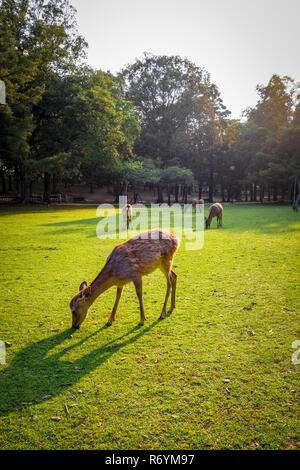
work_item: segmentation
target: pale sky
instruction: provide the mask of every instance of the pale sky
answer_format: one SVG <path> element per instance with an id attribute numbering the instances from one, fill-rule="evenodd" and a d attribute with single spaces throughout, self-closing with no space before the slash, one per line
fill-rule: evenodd
<path id="1" fill-rule="evenodd" d="M 89 45 L 87 63 L 94 68 L 115 73 L 121 70 L 126 64 L 134 62 L 136 58 L 141 58 L 144 52 L 149 52 L 159 55 L 179 55 L 206 69 L 211 74 L 211 79 L 219 88 L 224 104 L 232 113 L 232 118 L 239 118 L 243 110 L 256 104 L 258 97 L 256 90 L 256 84 L 266 84 L 274 73 L 290 76 L 296 80 L 300 80 L 300 0 L 69 0 L 77 10 L 79 32 L 85 37 Z"/>

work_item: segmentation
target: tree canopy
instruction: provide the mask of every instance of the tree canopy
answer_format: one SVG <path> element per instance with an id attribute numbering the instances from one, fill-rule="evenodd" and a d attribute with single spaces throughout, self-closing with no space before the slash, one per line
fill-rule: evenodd
<path id="1" fill-rule="evenodd" d="M 187 202 L 187 196 L 197 189 L 200 199 L 206 190 L 210 201 L 218 191 L 223 200 L 246 199 L 263 201 L 266 194 L 276 200 L 279 194 L 287 196 L 294 176 L 300 173 L 300 118 L 299 89 L 292 78 L 274 74 L 267 85 L 257 85 L 258 101 L 255 107 L 245 110 L 244 120 L 230 120 L 230 113 L 223 104 L 217 85 L 211 82 L 209 72 L 180 56 L 162 56 L 145 53 L 143 57 L 128 65 L 116 76 L 100 70 L 93 70 L 85 64 L 87 43 L 77 30 L 76 11 L 67 0 L 0 0 L 0 78 L 6 87 L 6 103 L 0 105 L 0 173 L 3 193 L 7 192 L 7 182 L 12 187 L 12 180 L 21 200 L 29 201 L 31 183 L 35 181 L 44 181 L 44 202 L 49 201 L 50 184 L 84 182 L 90 185 L 92 192 L 94 186 L 113 186 L 116 199 L 131 189 L 135 201 L 145 185 L 155 189 L 158 202 L 163 202 L 166 190 L 169 204 L 173 193 L 175 201 Z"/>

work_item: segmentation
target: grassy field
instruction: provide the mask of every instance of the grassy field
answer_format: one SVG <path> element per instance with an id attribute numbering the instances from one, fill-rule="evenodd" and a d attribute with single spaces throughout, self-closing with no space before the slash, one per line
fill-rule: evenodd
<path id="1" fill-rule="evenodd" d="M 0 208 L 0 262 L 1 270 L 0 339 L 11 344 L 6 350 L 6 364 L 0 365 L 0 449 L 298 449 L 299 426 L 297 420 L 300 365 L 292 363 L 293 341 L 299 339 L 299 270 L 300 213 L 293 213 L 290 207 L 248 205 L 224 205 L 223 229 L 216 229 L 216 218 L 205 235 L 205 243 L 200 251 L 185 251 L 182 245 L 175 257 L 174 269 L 178 275 L 176 309 L 162 321 L 158 320 L 165 293 L 165 279 L 158 270 L 144 279 L 144 301 L 147 320 L 144 327 L 139 327 L 139 309 L 133 284 L 124 289 L 115 323 L 110 328 L 104 327 L 115 299 L 115 289 L 108 290 L 95 303 L 80 330 L 71 330 L 70 300 L 83 280 L 92 281 L 117 241 L 97 239 L 95 231 L 98 220 L 95 208 L 21 208 Z"/>

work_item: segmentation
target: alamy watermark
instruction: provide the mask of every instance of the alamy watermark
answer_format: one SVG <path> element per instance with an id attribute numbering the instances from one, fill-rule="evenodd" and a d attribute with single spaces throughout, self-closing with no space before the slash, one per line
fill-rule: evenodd
<path id="1" fill-rule="evenodd" d="M 6 104 L 6 89 L 5 84 L 1 79 L 0 81 L 0 104 Z"/>
<path id="2" fill-rule="evenodd" d="M 0 364 L 6 364 L 6 347 L 5 342 L 0 340 Z"/>
<path id="3" fill-rule="evenodd" d="M 129 233 L 131 237 L 142 234 L 146 239 L 148 236 L 148 231 L 158 228 L 167 232 L 173 232 L 178 236 L 186 250 L 199 250 L 203 247 L 204 241 L 204 204 L 186 204 L 182 205 L 177 203 L 171 205 L 163 204 L 151 204 L 149 208 L 143 204 L 133 204 L 130 209 L 130 223 L 128 223 L 126 214 L 127 200 L 127 196 L 119 196 L 119 206 L 117 209 L 111 204 L 100 204 L 97 209 L 96 215 L 101 218 L 98 223 L 96 228 L 96 232 L 99 239 L 107 239 L 127 240 Z M 154 239 L 152 234 L 151 239 Z"/>
<path id="4" fill-rule="evenodd" d="M 293 364 L 300 364 L 300 340 L 296 340 L 292 342 L 292 348 L 295 349 L 297 350 L 293 352 L 292 357 L 291 359 Z"/>

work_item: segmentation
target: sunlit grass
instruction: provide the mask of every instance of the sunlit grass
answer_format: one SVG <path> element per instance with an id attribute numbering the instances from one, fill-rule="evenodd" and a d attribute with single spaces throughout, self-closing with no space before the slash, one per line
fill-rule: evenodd
<path id="1" fill-rule="evenodd" d="M 297 447 L 297 393 L 299 389 L 299 365 L 292 363 L 292 342 L 299 338 L 299 214 L 293 213 L 290 207 L 224 205 L 223 229 L 216 229 L 216 218 L 206 233 L 203 249 L 189 252 L 181 245 L 174 261 L 174 270 L 178 274 L 177 309 L 163 321 L 158 321 L 165 293 L 165 279 L 158 271 L 144 278 L 144 301 L 147 320 L 144 327 L 138 327 L 139 309 L 134 288 L 131 284 L 124 290 L 115 323 L 109 329 L 104 326 L 114 302 L 115 289 L 109 290 L 95 302 L 80 331 L 72 332 L 69 302 L 83 280 L 91 281 L 102 267 L 116 240 L 99 240 L 96 235 L 97 218 L 95 208 L 0 208 L 1 234 L 0 254 L 1 270 L 0 339 L 8 342 L 6 364 L 0 366 L 0 399 L 1 419 L 0 449 L 292 449 Z"/>

